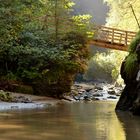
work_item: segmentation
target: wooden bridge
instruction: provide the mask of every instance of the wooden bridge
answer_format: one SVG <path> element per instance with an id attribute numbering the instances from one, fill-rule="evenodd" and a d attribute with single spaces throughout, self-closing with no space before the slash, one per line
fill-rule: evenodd
<path id="1" fill-rule="evenodd" d="M 95 34 L 93 40 L 91 40 L 89 44 L 91 45 L 95 45 L 101 47 L 113 49 L 124 51 L 128 51 L 128 47 L 130 44 L 133 38 L 135 38 L 136 34 L 136 32 L 128 31 L 121 30 L 119 29 L 111 28 L 103 26 L 96 26 L 98 27 L 94 28 L 94 32 Z"/>

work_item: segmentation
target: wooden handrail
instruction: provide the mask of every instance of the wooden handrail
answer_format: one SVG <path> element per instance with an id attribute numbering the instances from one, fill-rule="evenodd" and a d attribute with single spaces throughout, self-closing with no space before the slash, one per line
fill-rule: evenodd
<path id="1" fill-rule="evenodd" d="M 115 28 L 104 26 L 96 25 L 92 28 L 94 29 L 98 29 L 102 28 L 103 30 L 103 28 L 109 30 L 113 30 L 117 31 L 124 32 L 125 30 Z M 128 31 L 127 29 L 127 32 L 135 34 L 137 32 L 132 31 Z"/>
<path id="2" fill-rule="evenodd" d="M 136 35 L 136 32 L 130 31 L 126 31 L 114 28 L 107 27 L 103 26 L 98 26 L 93 29 L 95 33 L 94 40 L 101 40 L 107 42 L 109 42 L 113 44 L 113 43 L 118 44 L 116 43 L 121 44 L 127 46 L 129 45 L 132 40 Z"/>

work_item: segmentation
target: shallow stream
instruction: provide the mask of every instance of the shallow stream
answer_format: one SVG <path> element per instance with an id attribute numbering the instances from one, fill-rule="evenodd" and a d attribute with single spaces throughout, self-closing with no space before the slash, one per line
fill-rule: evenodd
<path id="1" fill-rule="evenodd" d="M 0 140 L 140 140 L 140 118 L 132 115 L 128 113 L 118 113 L 116 114 L 114 110 L 116 102 L 104 102 L 101 101 L 97 102 L 69 103 L 61 104 L 60 105 L 46 109 L 38 110 L 28 110 L 16 111 L 0 112 Z"/>

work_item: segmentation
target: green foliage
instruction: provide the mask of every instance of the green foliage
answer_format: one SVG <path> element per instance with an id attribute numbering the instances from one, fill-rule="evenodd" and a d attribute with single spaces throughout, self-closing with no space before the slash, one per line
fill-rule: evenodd
<path id="1" fill-rule="evenodd" d="M 87 37 L 92 38 L 93 36 L 93 32 L 90 31 L 92 31 L 91 26 L 92 28 L 90 20 L 92 17 L 92 16 L 88 14 L 83 14 L 85 15 L 77 15 L 72 17 L 72 19 L 74 23 L 76 26 L 77 27 L 73 29 L 77 31 L 77 32 L 85 34 Z"/>
<path id="2" fill-rule="evenodd" d="M 16 81 L 17 80 L 17 76 L 15 75 L 10 71 L 11 72 L 8 72 L 6 76 L 2 77 L 5 78 L 2 80 L 6 79 L 5 80 L 11 81 L 9 80 Z"/>
<path id="3" fill-rule="evenodd" d="M 12 101 L 12 98 L 10 94 L 11 93 L 7 93 L 1 90 L 0 91 L 0 100 L 2 101 L 6 101 L 7 102 Z"/>
<path id="4" fill-rule="evenodd" d="M 96 53 L 96 55 L 92 57 L 90 61 L 89 62 L 88 66 L 89 68 L 85 75 L 85 78 L 88 79 L 92 80 L 97 79 L 97 80 L 99 79 L 109 81 L 109 82 L 116 81 L 119 75 L 119 74 L 121 63 L 126 55 L 127 55 L 127 53 L 115 51 L 114 50 L 106 53 Z"/>
<path id="5" fill-rule="evenodd" d="M 1 0 L 0 7 L 0 71 L 0 78 L 4 77 L 7 81 L 11 80 L 30 85 L 32 85 L 34 90 L 36 85 L 42 83 L 42 88 L 51 87 L 54 83 L 56 87 L 60 86 L 67 85 L 70 89 L 70 85 L 73 80 L 75 74 L 79 72 L 83 72 L 86 67 L 86 61 L 88 57 L 88 50 L 86 45 L 87 35 L 88 30 L 90 25 L 89 21 L 91 16 L 82 15 L 75 17 L 84 20 L 80 20 L 73 19 L 70 13 L 74 4 L 74 3 L 69 0 L 60 1 L 56 0 L 12 0 Z M 64 91 L 59 92 L 61 95 Z M 82 26 L 78 24 L 82 22 Z M 64 78 L 70 79 L 68 80 Z"/>
<path id="6" fill-rule="evenodd" d="M 129 78 L 133 77 L 133 74 L 134 76 L 136 69 L 137 71 L 137 67 L 138 63 L 137 65 L 138 59 L 138 57 L 136 53 L 136 48 L 137 46 L 140 42 L 140 31 L 139 31 L 136 36 L 131 43 L 129 47 L 129 55 L 126 57 L 125 68 L 126 73 Z"/>
<path id="7" fill-rule="evenodd" d="M 125 70 L 128 77 L 131 78 L 131 77 L 136 69 L 137 64 L 136 66 L 137 62 L 137 54 L 135 53 L 131 53 L 127 56 L 125 64 L 125 69 L 123 70 Z"/>
<path id="8" fill-rule="evenodd" d="M 110 12 L 109 10 L 107 21 L 107 25 L 113 27 L 128 30 L 138 31 L 139 29 L 138 25 L 134 16 L 132 10 L 130 6 L 130 4 L 132 4 L 134 11 L 139 22 L 140 17 L 138 13 L 140 12 L 140 4 L 138 0 L 132 0 L 131 2 L 128 0 L 115 1 L 109 0 L 104 0 L 108 5 L 110 8 Z M 131 78 L 135 74 L 137 59 L 136 48 L 140 41 L 140 32 L 138 32 L 136 37 L 131 43 L 129 47 L 129 52 L 130 52 L 125 61 L 125 71 L 128 77 Z M 128 22 L 130 25 L 132 26 L 128 26 Z"/>
<path id="9" fill-rule="evenodd" d="M 115 1 L 111 0 L 104 0 L 104 2 L 106 2 L 109 7 L 110 10 L 109 11 L 107 19 L 107 25 L 113 27 L 115 27 L 126 30 L 138 31 L 139 28 L 134 16 L 132 10 L 130 6 L 131 3 L 132 5 L 138 20 L 140 19 L 140 14 L 139 16 L 140 10 L 140 5 L 139 0 L 113 0 Z M 128 26 L 128 25 L 129 22 L 129 25 L 132 25 L 130 26 Z"/>
<path id="10" fill-rule="evenodd" d="M 104 1 L 109 7 L 108 18 L 107 16 L 106 22 L 106 26 L 117 28 L 124 30 L 133 31 L 138 31 L 139 29 L 138 25 L 135 18 L 131 8 L 130 5 L 131 4 L 132 4 L 134 11 L 139 22 L 140 16 L 138 13 L 140 12 L 140 5 L 139 1 L 135 0 L 104 0 Z M 140 41 L 139 35 L 140 33 L 138 32 L 137 36 L 131 43 L 129 47 L 129 51 L 130 53 L 126 60 L 126 62 L 125 69 L 128 77 L 130 77 L 133 72 L 134 72 L 136 60 L 137 60 L 135 52 L 136 48 L 137 45 Z M 115 61 L 116 59 L 118 63 L 114 63 L 114 61 L 112 61 L 115 65 L 115 68 L 113 68 L 112 73 L 113 77 L 117 77 L 118 73 L 119 73 L 120 65 L 125 57 L 126 57 L 126 54 L 120 54 L 116 53 L 116 56 Z M 121 59 L 120 57 L 121 55 Z"/>
<path id="11" fill-rule="evenodd" d="M 111 72 L 114 67 L 114 64 L 109 60 L 114 58 L 110 58 L 112 57 L 106 53 L 96 53 L 96 55 L 92 57 L 92 58 L 89 63 L 89 69 L 86 74 L 85 76 L 89 79 L 90 77 L 91 79 L 89 80 L 93 79 L 93 80 L 98 78 L 103 80 L 104 79 L 108 79 L 108 81 L 111 81 Z"/>
<path id="12" fill-rule="evenodd" d="M 140 43 L 140 31 L 139 31 L 136 36 L 131 43 L 129 47 L 129 51 L 130 53 L 134 53 L 136 50 L 137 45 Z"/>

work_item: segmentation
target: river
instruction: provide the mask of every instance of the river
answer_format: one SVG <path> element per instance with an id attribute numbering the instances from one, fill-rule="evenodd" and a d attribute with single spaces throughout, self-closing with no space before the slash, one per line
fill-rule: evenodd
<path id="1" fill-rule="evenodd" d="M 114 110 L 116 102 L 105 102 L 92 102 L 74 103 L 70 103 L 60 104 L 57 106 L 46 109 L 26 110 L 14 111 L 0 112 L 0 140 L 140 140 L 140 117 L 133 116 L 129 113 L 118 113 L 116 114 Z"/>

